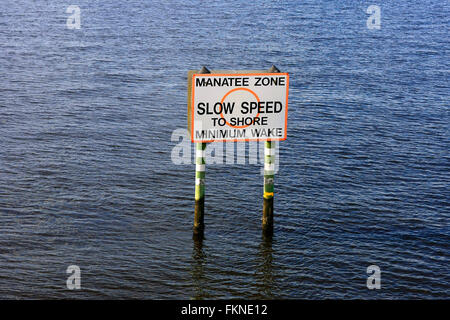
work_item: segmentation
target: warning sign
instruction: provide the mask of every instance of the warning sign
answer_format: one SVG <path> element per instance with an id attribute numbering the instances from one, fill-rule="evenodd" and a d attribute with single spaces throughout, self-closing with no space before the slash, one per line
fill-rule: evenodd
<path id="1" fill-rule="evenodd" d="M 235 141 L 249 141 L 286 140 L 289 77 L 288 73 L 222 73 L 200 74 L 193 73 L 189 83 L 190 95 L 188 118 L 192 142 Z"/>

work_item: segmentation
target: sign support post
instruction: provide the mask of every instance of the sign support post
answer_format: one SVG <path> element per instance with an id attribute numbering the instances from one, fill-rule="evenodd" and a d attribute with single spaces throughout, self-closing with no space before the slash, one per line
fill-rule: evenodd
<path id="1" fill-rule="evenodd" d="M 274 174 L 275 146 L 274 142 L 270 141 L 266 141 L 264 153 L 265 157 L 264 166 L 264 182 L 263 205 L 263 210 L 262 225 L 263 233 L 270 236 L 273 232 L 273 208 L 274 186 Z"/>
<path id="2" fill-rule="evenodd" d="M 205 181 L 205 155 L 206 143 L 196 143 L 196 165 L 195 188 L 195 202 L 194 225 L 194 238 L 203 238 L 204 226 L 204 215 Z"/>
<path id="3" fill-rule="evenodd" d="M 193 235 L 194 239 L 203 239 L 204 235 L 204 213 L 205 191 L 205 171 L 206 167 L 205 156 L 206 143 L 198 142 L 196 145 L 196 164 L 195 187 L 195 203 L 194 220 Z M 202 67 L 199 73 L 202 74 L 207 74 L 211 72 L 205 67 Z"/>
<path id="4" fill-rule="evenodd" d="M 262 226 L 263 234 L 270 237 L 273 233 L 273 219 L 274 185 L 274 178 L 275 168 L 274 164 L 275 158 L 275 148 L 274 142 L 269 140 L 265 142 L 264 157 L 264 181 L 263 204 L 263 209 Z M 278 73 L 281 71 L 273 65 L 268 72 L 271 73 Z"/>

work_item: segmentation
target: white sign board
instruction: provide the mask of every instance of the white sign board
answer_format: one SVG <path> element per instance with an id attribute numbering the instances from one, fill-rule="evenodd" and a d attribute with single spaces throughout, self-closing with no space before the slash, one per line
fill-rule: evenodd
<path id="1" fill-rule="evenodd" d="M 289 76 L 287 73 L 247 73 L 243 74 L 192 74 L 192 89 L 190 109 L 191 142 L 232 141 L 246 141 L 285 140 L 287 135 L 287 120 Z"/>

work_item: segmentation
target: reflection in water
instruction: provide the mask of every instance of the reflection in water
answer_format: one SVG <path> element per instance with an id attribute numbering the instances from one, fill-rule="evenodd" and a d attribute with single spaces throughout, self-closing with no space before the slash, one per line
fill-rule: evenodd
<path id="1" fill-rule="evenodd" d="M 194 239 L 194 244 L 192 256 L 192 266 L 191 270 L 193 283 L 194 294 L 193 299 L 202 299 L 208 295 L 204 289 L 205 285 L 204 266 L 206 259 L 206 255 L 203 249 L 203 241 L 200 237 L 200 239 Z"/>
<path id="2" fill-rule="evenodd" d="M 257 258 L 258 265 L 257 270 L 255 274 L 255 279 L 257 290 L 257 298 L 265 299 L 269 299 L 274 298 L 273 292 L 274 284 L 274 276 L 272 260 L 273 260 L 272 253 L 273 253 L 272 244 L 272 236 L 263 234 L 261 242 L 259 246 L 258 259 Z"/>
<path id="3" fill-rule="evenodd" d="M 272 236 L 263 236 L 254 255 L 244 257 L 247 264 L 255 266 L 253 274 L 253 283 L 249 285 L 254 288 L 249 291 L 245 297 L 255 299 L 272 299 L 276 298 L 275 288 L 276 282 L 275 283 L 276 276 L 273 266 Z M 221 287 L 220 283 L 229 281 L 224 279 L 229 279 L 233 275 L 226 273 L 214 273 L 214 269 L 207 268 L 208 260 L 208 247 L 204 248 L 203 240 L 194 240 L 193 247 L 191 267 L 192 285 L 193 290 L 192 295 L 192 299 L 205 299 L 217 297 L 221 297 L 223 292 L 219 293 L 215 290 L 221 291 Z M 232 287 L 239 288 L 243 283 L 234 283 Z M 245 271 L 236 269 L 232 271 L 236 274 Z"/>

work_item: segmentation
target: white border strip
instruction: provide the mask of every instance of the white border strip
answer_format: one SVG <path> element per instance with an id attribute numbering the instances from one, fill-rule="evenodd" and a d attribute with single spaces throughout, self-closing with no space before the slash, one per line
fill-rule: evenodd
<path id="1" fill-rule="evenodd" d="M 196 178 L 195 180 L 195 184 L 198 185 L 204 185 L 204 181 L 205 179 L 200 178 Z"/>
<path id="2" fill-rule="evenodd" d="M 205 150 L 201 150 L 197 149 L 196 152 L 196 157 L 199 158 L 204 158 L 205 156 Z"/>
<path id="3" fill-rule="evenodd" d="M 205 170 L 205 164 L 196 164 L 196 171 L 199 172 L 204 172 Z"/>
<path id="4" fill-rule="evenodd" d="M 271 164 L 265 163 L 264 170 L 267 171 L 274 171 L 275 169 L 275 165 L 276 164 L 272 163 Z"/>

